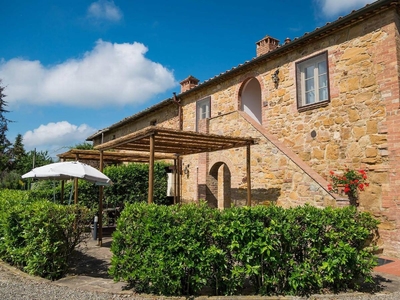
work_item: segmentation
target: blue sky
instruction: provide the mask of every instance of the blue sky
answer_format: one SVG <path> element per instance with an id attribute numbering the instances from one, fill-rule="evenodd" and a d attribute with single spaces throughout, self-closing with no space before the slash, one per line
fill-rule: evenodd
<path id="1" fill-rule="evenodd" d="M 44 0 L 36 1 L 16 0 L 10 1 L 0 0 L 2 14 L 0 25 L 2 29 L 0 53 L 0 74 L 10 112 L 6 116 L 14 122 L 9 124 L 8 138 L 12 143 L 18 133 L 23 134 L 25 150 L 48 150 L 51 156 L 66 151 L 68 147 L 84 142 L 87 137 L 95 132 L 167 98 L 180 91 L 179 82 L 191 74 L 202 82 L 255 57 L 255 43 L 266 35 L 272 36 L 283 42 L 286 37 L 294 39 L 373 1 L 363 0 L 279 0 L 275 1 L 257 0 L 240 1 L 234 0 L 177 0 L 165 1 L 101 0 L 97 1 L 77 0 Z"/>

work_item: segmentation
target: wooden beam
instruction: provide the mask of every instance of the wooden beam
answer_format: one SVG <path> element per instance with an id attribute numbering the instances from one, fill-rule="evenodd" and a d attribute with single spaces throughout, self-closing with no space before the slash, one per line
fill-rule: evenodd
<path id="1" fill-rule="evenodd" d="M 155 136 L 153 133 L 150 137 L 150 144 L 149 155 L 150 153 L 149 162 L 149 179 L 148 198 L 148 204 L 149 204 L 153 203 L 154 179 L 154 152 Z"/>
<path id="2" fill-rule="evenodd" d="M 103 233 L 102 229 L 103 229 L 102 223 L 103 205 L 103 194 L 104 186 L 100 185 L 99 188 L 99 211 L 98 222 L 99 226 L 98 233 L 98 246 L 102 246 L 102 239 Z M 100 151 L 100 164 L 99 168 L 100 172 L 103 172 L 104 165 L 103 162 L 104 162 L 103 151 Z"/>
<path id="3" fill-rule="evenodd" d="M 74 178 L 74 204 L 78 204 L 78 178 Z M 75 156 L 75 160 L 78 161 L 79 159 L 79 154 L 76 154 Z"/>
<path id="4" fill-rule="evenodd" d="M 250 145 L 247 145 L 246 150 L 246 162 L 247 180 L 247 206 L 251 206 L 251 168 L 250 149 Z"/>
<path id="5" fill-rule="evenodd" d="M 249 144 L 254 144 L 254 139 L 247 137 L 235 137 L 211 134 L 207 134 L 189 131 L 179 131 L 161 127 L 151 126 L 126 135 L 99 145 L 95 146 L 95 149 L 101 150 L 116 149 L 143 151 L 148 151 L 149 141 L 151 135 L 157 136 L 157 143 L 155 152 L 174 153 L 182 155 L 216 151 L 221 150 L 245 146 Z"/>
<path id="6" fill-rule="evenodd" d="M 111 162 L 149 162 L 148 145 L 145 149 L 141 149 L 146 152 L 130 151 L 103 151 L 103 160 Z M 72 149 L 64 153 L 56 155 L 63 161 L 67 159 L 76 159 L 76 154 L 78 154 L 81 160 L 92 160 L 99 161 L 99 150 L 88 150 L 76 149 Z M 160 153 L 155 153 L 155 160 L 170 160 L 174 159 L 174 156 L 170 154 Z"/>
<path id="7" fill-rule="evenodd" d="M 177 159 L 177 203 L 181 203 L 181 182 L 182 160 L 180 156 L 178 156 Z"/>
<path id="8" fill-rule="evenodd" d="M 174 176 L 174 204 L 177 204 L 177 158 L 175 158 L 174 161 L 173 178 Z"/>

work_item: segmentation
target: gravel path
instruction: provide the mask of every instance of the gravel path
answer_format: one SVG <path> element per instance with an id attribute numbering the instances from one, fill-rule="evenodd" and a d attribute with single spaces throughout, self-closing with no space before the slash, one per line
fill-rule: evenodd
<path id="1" fill-rule="evenodd" d="M 135 297 L 123 295 L 114 295 L 106 293 L 99 293 L 82 291 L 68 287 L 58 286 L 50 281 L 39 279 L 32 279 L 27 276 L 23 275 L 18 272 L 10 272 L 10 270 L 0 265 L 0 299 L 5 300 L 27 299 L 32 300 L 55 300 L 66 299 L 75 300 L 73 299 L 82 300 L 99 300 L 122 299 L 144 299 Z"/>
<path id="2" fill-rule="evenodd" d="M 115 294 L 85 291 L 65 286 L 60 286 L 53 282 L 43 279 L 27 275 L 22 272 L 6 266 L 0 262 L 0 299 L 3 300 L 27 299 L 32 300 L 58 300 L 62 299 L 73 300 L 103 300 L 134 299 L 138 300 L 161 299 L 186 299 L 178 297 L 162 297 L 126 294 Z M 396 277 L 385 276 L 385 280 L 381 279 L 379 283 L 383 286 L 381 291 L 372 295 L 359 293 L 332 295 L 314 295 L 308 298 L 302 297 L 270 297 L 250 296 L 242 297 L 238 296 L 232 297 L 209 297 L 205 296 L 195 298 L 201 300 L 213 300 L 222 299 L 228 300 L 236 299 L 234 300 L 244 299 L 249 300 L 272 299 L 289 299 L 293 300 L 310 299 L 339 299 L 380 300 L 395 300 L 400 299 L 400 278 Z"/>

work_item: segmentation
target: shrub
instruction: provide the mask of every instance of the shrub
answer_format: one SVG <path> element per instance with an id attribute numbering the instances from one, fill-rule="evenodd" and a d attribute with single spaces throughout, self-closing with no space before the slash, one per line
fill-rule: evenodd
<path id="1" fill-rule="evenodd" d="M 0 214 L 0 258 L 7 262 L 20 268 L 30 274 L 39 276 L 50 279 L 57 279 L 63 276 L 68 269 L 69 260 L 73 251 L 78 244 L 86 238 L 85 230 L 92 217 L 87 208 L 73 205 L 69 206 L 63 206 L 44 200 L 38 200 L 33 198 L 29 198 L 30 192 L 5 191 L 1 191 L 0 196 L 0 203 L 1 207 Z"/>
<path id="2" fill-rule="evenodd" d="M 213 265 L 211 259 L 214 250 L 209 240 L 211 236 L 213 223 L 217 211 L 203 206 L 200 209 L 193 205 L 177 206 L 170 207 L 144 204 L 127 205 L 118 221 L 117 230 L 113 237 L 112 250 L 113 254 L 110 272 L 116 280 L 122 279 L 134 285 L 136 290 L 143 292 L 169 295 L 192 294 L 197 292 L 206 285 Z"/>
<path id="3" fill-rule="evenodd" d="M 147 202 L 148 194 L 148 178 L 149 168 L 148 164 L 130 163 L 132 164 L 117 166 L 109 166 L 103 172 L 113 181 L 113 185 L 104 189 L 106 201 L 113 206 L 124 203 Z M 159 162 L 154 165 L 154 203 L 159 204 L 166 204 L 167 178 L 165 171 L 166 163 Z"/>
<path id="4" fill-rule="evenodd" d="M 194 295 L 208 285 L 215 295 L 223 294 L 227 295 L 242 293 L 248 280 L 254 292 L 267 295 L 305 295 L 328 289 L 336 291 L 348 288 L 354 288 L 359 280 L 371 281 L 371 270 L 376 265 L 376 260 L 368 244 L 373 233 L 377 228 L 377 222 L 368 213 L 360 213 L 353 207 L 338 209 L 327 208 L 322 210 L 311 206 L 299 207 L 288 209 L 272 206 L 233 208 L 221 211 L 212 209 L 203 204 L 198 207 L 194 205 L 174 206 L 166 207 L 142 204 L 133 204 L 127 206 L 119 219 L 111 248 L 113 255 L 110 273 L 116 280 L 124 280 L 130 283 L 137 291 L 168 295 Z"/>

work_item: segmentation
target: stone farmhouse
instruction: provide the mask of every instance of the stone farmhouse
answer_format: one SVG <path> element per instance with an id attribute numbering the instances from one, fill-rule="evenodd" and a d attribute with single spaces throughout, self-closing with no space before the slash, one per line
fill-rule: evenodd
<path id="1" fill-rule="evenodd" d="M 212 206 L 222 209 L 234 205 L 246 205 L 249 183 L 251 187 L 251 205 L 276 204 L 285 207 L 309 204 L 319 207 L 347 205 L 348 199 L 330 193 L 328 189 L 330 171 L 342 171 L 347 168 L 367 170 L 369 187 L 359 194 L 358 210 L 371 212 L 380 222 L 380 246 L 385 254 L 400 257 L 400 92 L 399 69 L 400 58 L 399 1 L 379 0 L 291 41 L 288 37 L 283 43 L 270 36 L 266 36 L 256 43 L 256 57 L 203 82 L 190 75 L 182 81 L 180 93 L 102 130 L 89 137 L 96 149 L 141 150 L 134 147 L 135 141 L 127 138 L 150 127 L 171 129 L 177 132 L 176 143 L 183 149 L 186 145 L 185 139 L 180 139 L 179 133 L 196 132 L 212 136 L 252 138 L 255 142 L 247 147 L 234 147 L 223 150 L 182 155 L 175 167 L 179 169 L 179 202 L 188 202 L 204 200 Z M 157 144 L 157 136 L 153 142 Z"/>

